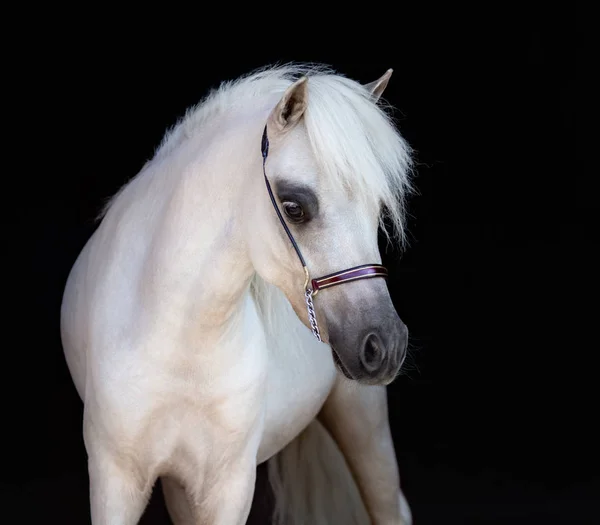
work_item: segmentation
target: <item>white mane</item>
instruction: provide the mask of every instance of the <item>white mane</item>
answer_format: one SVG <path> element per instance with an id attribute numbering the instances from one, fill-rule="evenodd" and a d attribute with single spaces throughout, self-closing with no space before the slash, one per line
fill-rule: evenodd
<path id="1" fill-rule="evenodd" d="M 233 81 L 224 82 L 201 102 L 187 111 L 185 116 L 167 133 L 147 167 L 175 153 L 180 145 L 190 140 L 221 116 L 256 103 L 256 99 L 277 94 L 282 95 L 286 88 L 303 75 L 309 76 L 309 100 L 304 119 L 309 139 L 317 160 L 325 176 L 333 177 L 335 183 L 347 188 L 370 206 L 383 206 L 383 212 L 380 224 L 384 232 L 388 234 L 383 218 L 389 218 L 398 240 L 404 240 L 405 197 L 410 191 L 410 177 L 411 167 L 410 148 L 396 130 L 389 116 L 382 107 L 373 104 L 369 93 L 361 84 L 340 75 L 321 65 L 289 64 L 282 66 L 264 68 Z"/>

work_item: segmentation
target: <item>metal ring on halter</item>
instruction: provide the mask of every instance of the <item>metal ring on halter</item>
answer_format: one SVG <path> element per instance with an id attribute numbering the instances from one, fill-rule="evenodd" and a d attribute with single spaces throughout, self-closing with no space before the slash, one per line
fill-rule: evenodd
<path id="1" fill-rule="evenodd" d="M 304 289 L 307 290 L 308 290 L 308 284 L 310 281 L 310 277 L 309 272 L 306 266 L 303 266 L 304 271 L 305 275 Z"/>
<path id="2" fill-rule="evenodd" d="M 386 268 L 379 264 L 367 264 L 343 270 L 318 278 L 311 280 L 309 272 L 303 256 L 278 206 L 266 173 L 266 161 L 269 150 L 269 142 L 267 134 L 267 127 L 266 124 L 262 135 L 261 150 L 263 161 L 263 172 L 266 185 L 271 201 L 281 223 L 302 265 L 305 275 L 304 289 L 309 321 L 310 323 L 313 335 L 320 341 L 322 340 L 320 334 L 313 302 L 313 298 L 320 290 L 338 285 L 344 283 L 362 279 L 378 277 L 387 278 L 388 272 Z"/>

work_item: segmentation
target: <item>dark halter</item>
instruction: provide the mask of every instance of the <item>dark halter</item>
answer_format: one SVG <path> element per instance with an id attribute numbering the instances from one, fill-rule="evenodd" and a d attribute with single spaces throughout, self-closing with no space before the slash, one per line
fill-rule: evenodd
<path id="1" fill-rule="evenodd" d="M 263 172 L 266 185 L 271 201 L 280 221 L 303 267 L 305 275 L 305 298 L 307 306 L 309 318 L 313 333 L 318 340 L 321 341 L 320 333 L 318 327 L 312 299 L 319 291 L 328 288 L 344 283 L 362 279 L 378 277 L 388 278 L 388 271 L 384 266 L 377 264 L 367 264 L 354 267 L 333 273 L 311 280 L 307 266 L 303 256 L 289 228 L 284 219 L 278 206 L 266 173 L 266 161 L 269 151 L 269 142 L 267 132 L 267 126 L 265 126 L 262 137 L 261 149 L 263 161 Z"/>

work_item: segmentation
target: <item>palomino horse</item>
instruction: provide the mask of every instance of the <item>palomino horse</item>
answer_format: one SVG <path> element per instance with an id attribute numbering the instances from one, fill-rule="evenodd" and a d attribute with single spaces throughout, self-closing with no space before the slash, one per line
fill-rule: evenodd
<path id="1" fill-rule="evenodd" d="M 246 522 L 253 495 L 257 465 L 269 460 L 269 474 L 276 501 L 274 522 L 289 525 L 407 524 L 412 520 L 400 484 L 388 420 L 386 386 L 397 376 L 405 355 L 408 335 L 390 300 L 378 247 L 378 227 L 391 223 L 398 239 L 402 240 L 405 195 L 409 189 L 410 151 L 377 101 L 389 81 L 391 70 L 366 87 L 322 67 L 292 65 L 264 69 L 222 86 L 194 109 L 168 134 L 152 160 L 111 201 L 98 228 L 80 254 L 66 283 L 61 314 L 61 332 L 67 364 L 84 406 L 83 434 L 89 462 L 92 525 L 131 525 L 139 522 L 156 479 L 161 478 L 167 506 L 174 524 L 242 525 Z"/>

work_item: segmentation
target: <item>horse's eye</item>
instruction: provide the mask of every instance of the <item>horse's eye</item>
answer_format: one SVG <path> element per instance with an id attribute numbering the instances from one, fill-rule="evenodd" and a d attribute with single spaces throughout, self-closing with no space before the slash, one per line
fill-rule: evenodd
<path id="1" fill-rule="evenodd" d="M 289 201 L 285 201 L 282 203 L 284 211 L 286 215 L 291 221 L 296 222 L 302 222 L 304 218 L 304 211 L 301 205 L 295 202 Z"/>

